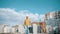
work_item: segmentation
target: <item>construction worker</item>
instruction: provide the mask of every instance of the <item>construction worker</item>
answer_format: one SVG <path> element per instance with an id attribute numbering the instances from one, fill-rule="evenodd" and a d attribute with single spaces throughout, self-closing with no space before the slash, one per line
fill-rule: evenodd
<path id="1" fill-rule="evenodd" d="M 24 24 L 26 27 L 26 34 L 30 33 L 29 32 L 30 20 L 27 15 L 26 18 L 24 22 Z"/>

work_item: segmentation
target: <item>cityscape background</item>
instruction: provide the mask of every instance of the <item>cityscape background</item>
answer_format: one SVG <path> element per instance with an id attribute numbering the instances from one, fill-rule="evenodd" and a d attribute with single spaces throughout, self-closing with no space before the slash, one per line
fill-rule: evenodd
<path id="1" fill-rule="evenodd" d="M 7 29 L 8 29 L 7 32 L 8 30 L 10 31 L 9 28 L 12 28 L 13 33 L 17 29 L 14 30 L 14 28 L 17 28 L 17 26 L 19 26 L 20 29 L 20 25 L 23 25 L 24 23 L 25 17 L 28 16 L 31 22 L 31 23 L 46 23 L 46 24 L 44 24 L 46 27 L 47 30 L 46 31 L 51 34 L 50 32 L 54 33 L 55 31 L 57 33 L 60 32 L 60 0 L 0 0 L 0 31 L 2 33 L 3 30 L 4 29 L 4 27 L 7 27 Z M 22 29 L 23 31 L 24 29 Z M 16 25 L 18 25 L 16 26 Z M 40 25 L 40 24 L 39 24 Z"/>

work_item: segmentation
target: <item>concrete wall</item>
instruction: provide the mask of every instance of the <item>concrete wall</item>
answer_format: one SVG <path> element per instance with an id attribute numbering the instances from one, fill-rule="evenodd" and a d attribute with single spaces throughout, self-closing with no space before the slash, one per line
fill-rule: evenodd
<path id="1" fill-rule="evenodd" d="M 33 24 L 33 34 L 37 34 L 37 25 L 35 24 Z"/>

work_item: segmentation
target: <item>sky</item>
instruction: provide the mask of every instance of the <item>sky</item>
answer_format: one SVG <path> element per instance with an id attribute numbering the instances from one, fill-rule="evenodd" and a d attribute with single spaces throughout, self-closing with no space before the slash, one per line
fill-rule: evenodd
<path id="1" fill-rule="evenodd" d="M 13 8 L 17 10 L 17 11 L 22 10 L 30 10 L 30 12 L 35 13 L 44 14 L 48 12 L 59 10 L 60 10 L 60 0 L 0 0 L 0 8 Z"/>
<path id="2" fill-rule="evenodd" d="M 24 20 L 26 16 L 30 16 L 29 17 L 31 21 L 32 22 L 37 21 L 35 22 L 43 21 L 44 17 L 45 18 L 44 14 L 46 14 L 46 13 L 55 11 L 60 10 L 60 0 L 0 0 L 0 24 L 10 24 L 10 25 L 23 24 L 24 22 Z"/>

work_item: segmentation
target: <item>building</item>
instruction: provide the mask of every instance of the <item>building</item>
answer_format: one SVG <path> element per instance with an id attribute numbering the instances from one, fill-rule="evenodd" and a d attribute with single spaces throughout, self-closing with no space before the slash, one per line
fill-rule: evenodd
<path id="1" fill-rule="evenodd" d="M 12 31 L 10 26 L 8 25 L 4 25 L 3 32 L 4 33 L 11 33 Z"/>
<path id="2" fill-rule="evenodd" d="M 57 24 L 58 27 L 58 30 L 59 34 L 60 34 L 60 11 L 56 11 L 55 14 L 55 18 L 57 22 L 58 26 Z"/>
<path id="3" fill-rule="evenodd" d="M 12 26 L 11 30 L 12 28 L 12 33 L 14 33 L 18 32 L 17 29 L 18 29 L 18 25 L 14 26 Z"/>
<path id="4" fill-rule="evenodd" d="M 48 19 L 54 19 L 55 17 L 55 12 L 48 12 L 50 13 L 45 14 L 45 18 Z"/>
<path id="5" fill-rule="evenodd" d="M 54 12 L 50 12 L 46 14 L 45 15 L 45 19 L 47 22 L 45 23 L 49 23 L 46 25 L 51 25 L 52 26 L 52 30 L 53 32 L 51 33 L 54 33 L 53 27 L 57 27 L 56 26 L 58 27 L 57 31 L 59 29 L 60 32 L 60 11 L 56 11 Z"/>
<path id="6" fill-rule="evenodd" d="M 26 33 L 25 32 L 25 29 L 23 25 L 19 25 L 18 28 L 18 32 L 22 34 Z"/>
<path id="7" fill-rule="evenodd" d="M 0 33 L 3 33 L 3 30 L 4 24 L 0 24 Z"/>

